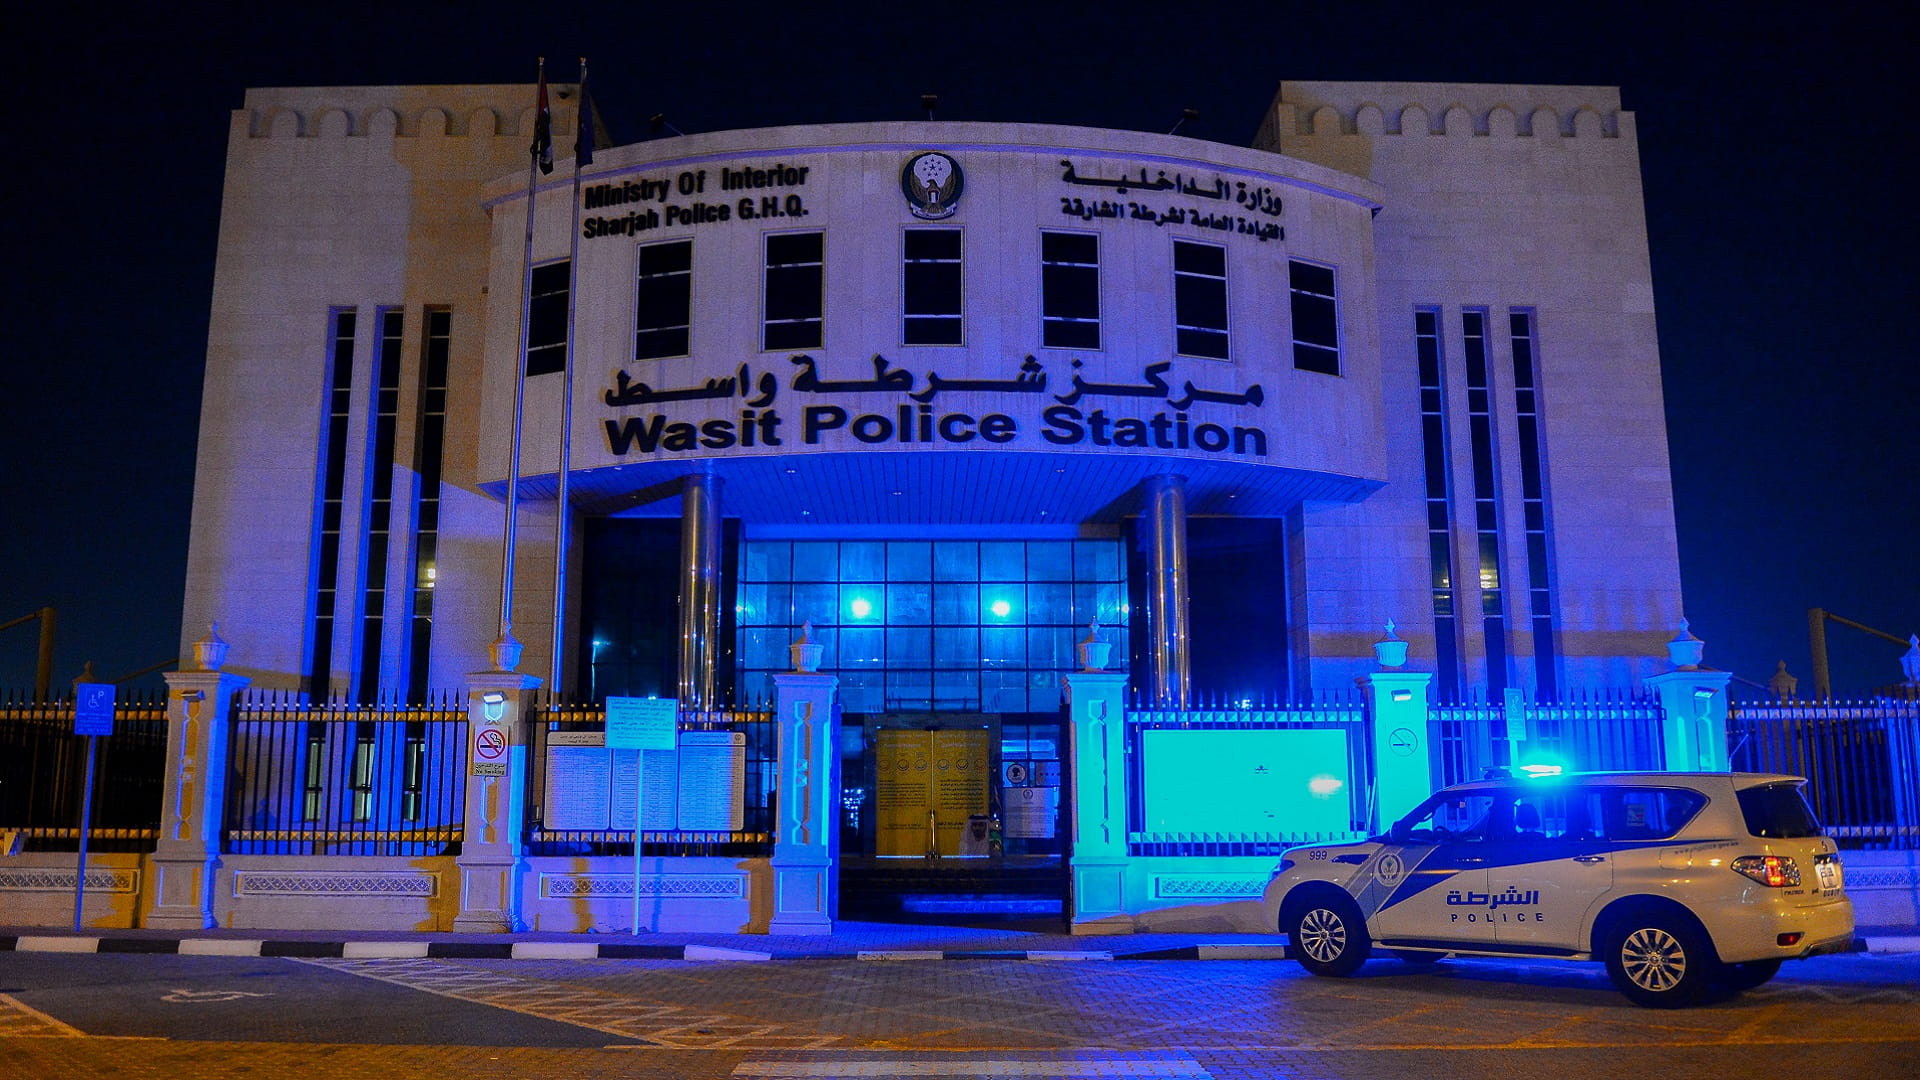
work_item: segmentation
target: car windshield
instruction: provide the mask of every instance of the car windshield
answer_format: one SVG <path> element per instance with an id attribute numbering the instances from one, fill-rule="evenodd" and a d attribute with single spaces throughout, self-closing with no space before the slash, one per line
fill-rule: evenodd
<path id="1" fill-rule="evenodd" d="M 1738 799 L 1749 834 L 1759 838 L 1787 839 L 1822 836 L 1822 829 L 1815 814 L 1805 800 L 1798 782 L 1782 782 L 1747 788 L 1738 792 Z"/>

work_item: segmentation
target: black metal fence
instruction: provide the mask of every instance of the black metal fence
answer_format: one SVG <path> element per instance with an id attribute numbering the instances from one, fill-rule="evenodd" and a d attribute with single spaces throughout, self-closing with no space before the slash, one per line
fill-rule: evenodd
<path id="1" fill-rule="evenodd" d="M 300 694 L 265 692 L 246 696 L 234 711 L 229 741 L 229 775 L 222 850 L 231 854 L 355 855 L 416 856 L 458 854 L 463 830 L 467 728 L 466 709 L 452 697 L 427 705 L 308 704 Z"/>
<path id="2" fill-rule="evenodd" d="M 1920 848 L 1920 701 L 1883 698 L 1870 701 L 1803 703 L 1733 704 L 1729 718 L 1730 764 L 1737 771 L 1776 772 L 1807 777 L 1806 793 L 1828 834 L 1843 848 Z"/>
<path id="3" fill-rule="evenodd" d="M 1664 767 L 1663 710 L 1658 700 L 1647 698 L 1598 699 L 1557 703 L 1527 703 L 1511 715 L 1503 703 L 1433 705 L 1429 713 L 1429 735 L 1438 757 L 1437 787 L 1482 778 L 1487 770 L 1536 764 L 1581 771 L 1657 770 Z M 1513 741 L 1519 744 L 1522 760 L 1513 760 Z"/>
<path id="4" fill-rule="evenodd" d="M 87 737 L 74 734 L 74 706 L 71 701 L 37 702 L 10 700 L 0 703 L 0 831 L 19 832 L 28 851 L 77 852 L 87 756 Z M 89 851 L 152 852 L 159 833 L 167 735 L 166 700 L 163 691 L 117 700 L 112 735 L 96 736 L 94 803 L 90 824 Z"/>
<path id="5" fill-rule="evenodd" d="M 764 857 L 772 855 L 776 797 L 776 731 L 771 710 L 738 708 L 680 713 L 678 725 L 684 747 L 686 732 L 738 733 L 744 745 L 744 777 L 738 797 L 743 807 L 740 829 L 705 829 L 641 830 L 641 854 L 645 856 L 697 856 Z M 604 735 L 607 714 L 603 705 L 562 703 L 549 698 L 538 703 L 530 715 L 534 743 L 529 754 L 527 854 L 539 856 L 633 856 L 635 830 L 631 828 L 549 828 L 549 819 L 559 823 L 559 801 L 579 793 L 556 791 L 558 785 L 570 782 L 549 750 L 571 743 L 584 750 L 592 750 L 595 735 Z M 614 787 L 612 774 L 621 767 L 607 751 L 608 787 Z M 610 817 L 625 808 L 609 807 Z"/>

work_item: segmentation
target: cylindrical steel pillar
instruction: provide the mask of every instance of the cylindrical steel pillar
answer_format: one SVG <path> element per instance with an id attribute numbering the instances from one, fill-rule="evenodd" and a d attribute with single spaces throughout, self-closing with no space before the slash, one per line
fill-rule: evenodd
<path id="1" fill-rule="evenodd" d="M 1190 683 L 1189 630 L 1189 570 L 1186 537 L 1186 511 L 1183 476 L 1158 474 L 1145 481 L 1146 503 L 1143 524 L 1146 531 L 1148 626 L 1151 697 L 1157 707 L 1185 709 L 1189 703 Z"/>
<path id="2" fill-rule="evenodd" d="M 699 710 L 715 708 L 716 670 L 722 580 L 720 477 L 697 474 L 685 477 L 682 490 L 681 553 L 682 576 L 679 603 L 680 641 L 678 675 L 678 696 L 682 709 Z"/>

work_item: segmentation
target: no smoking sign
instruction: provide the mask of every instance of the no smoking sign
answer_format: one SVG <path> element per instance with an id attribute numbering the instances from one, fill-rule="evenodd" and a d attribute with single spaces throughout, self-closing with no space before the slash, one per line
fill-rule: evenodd
<path id="1" fill-rule="evenodd" d="M 485 727 L 478 730 L 474 738 L 473 751 L 472 773 L 476 775 L 504 775 L 506 766 L 507 740 L 503 730 L 496 727 Z"/>

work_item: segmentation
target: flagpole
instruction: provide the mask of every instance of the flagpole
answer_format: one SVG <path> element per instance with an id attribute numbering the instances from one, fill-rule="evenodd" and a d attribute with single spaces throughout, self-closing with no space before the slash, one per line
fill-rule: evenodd
<path id="1" fill-rule="evenodd" d="M 556 510 L 555 571 L 550 687 L 557 692 L 563 687 L 563 659 L 570 516 L 568 498 L 575 348 L 575 320 L 579 273 L 579 222 L 582 165 L 591 163 L 593 147 L 591 131 L 592 109 L 587 82 L 587 59 L 581 57 L 572 184 L 568 298 Z"/>
<path id="2" fill-rule="evenodd" d="M 517 513 L 517 497 L 523 428 L 525 361 L 529 333 L 536 187 L 544 136 L 550 150 L 550 132 L 543 56 L 539 60 L 539 86 L 534 139 L 530 151 L 524 243 L 521 301 L 517 349 L 512 359 L 513 407 L 510 456 L 505 499 L 501 576 L 500 635 L 494 646 L 493 661 L 498 669 L 511 671 L 517 666 L 520 648 L 511 635 Z"/>

